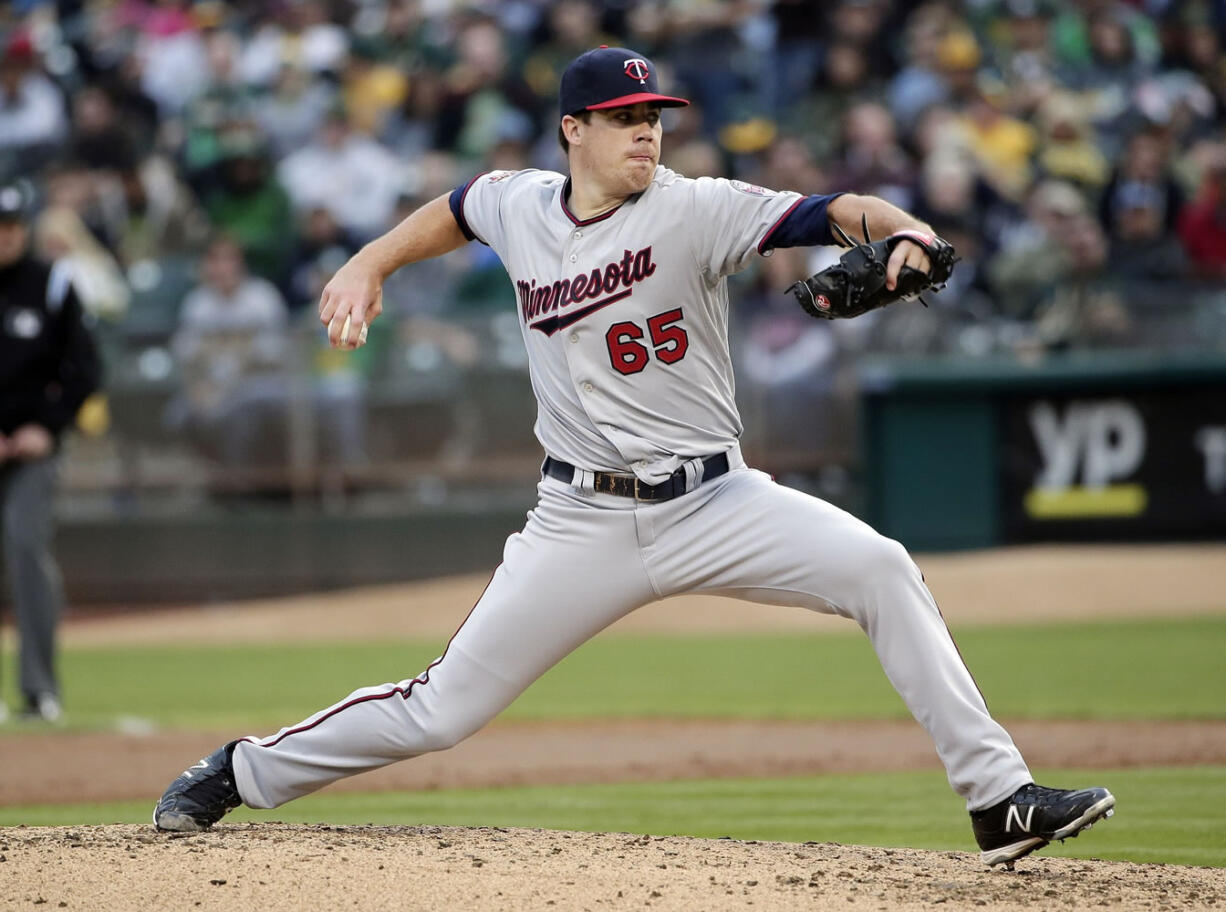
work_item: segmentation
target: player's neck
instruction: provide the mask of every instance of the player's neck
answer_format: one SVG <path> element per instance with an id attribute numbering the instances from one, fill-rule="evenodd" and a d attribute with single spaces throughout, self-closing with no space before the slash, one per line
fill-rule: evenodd
<path id="1" fill-rule="evenodd" d="M 596 182 L 586 179 L 572 171 L 566 203 L 569 210 L 577 219 L 584 221 L 594 218 L 616 208 L 626 201 L 629 196 L 605 190 Z"/>

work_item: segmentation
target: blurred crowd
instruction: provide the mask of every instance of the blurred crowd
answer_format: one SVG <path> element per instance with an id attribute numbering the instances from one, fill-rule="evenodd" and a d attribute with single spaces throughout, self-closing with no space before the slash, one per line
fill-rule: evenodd
<path id="1" fill-rule="evenodd" d="M 782 250 L 738 278 L 733 290 L 736 346 L 746 391 L 763 410 L 796 408 L 796 395 L 829 396 L 840 372 L 826 369 L 865 352 L 978 356 L 1075 348 L 1226 346 L 1226 57 L 1224 0 L 991 0 L 913 3 L 896 0 L 502 0 L 277 0 L 228 3 L 215 0 L 12 0 L 0 14 L 0 180 L 24 178 L 39 200 L 35 239 L 41 254 L 71 261 L 78 293 L 119 358 L 130 358 L 147 380 L 174 374 L 179 390 L 165 420 L 215 447 L 219 460 L 244 461 L 248 440 L 288 396 L 283 368 L 306 333 L 312 392 L 340 459 L 362 459 L 364 432 L 354 415 L 370 380 L 487 361 L 482 344 L 510 367 L 523 368 L 514 343 L 513 291 L 492 251 L 478 244 L 394 275 L 385 292 L 386 315 L 361 357 L 331 357 L 311 325 L 321 286 L 348 255 L 419 205 L 483 170 L 566 166 L 556 142 L 558 76 L 575 54 L 604 43 L 645 52 L 665 70 L 661 85 L 695 104 L 665 112 L 664 164 L 688 176 L 722 176 L 808 193 L 847 190 L 884 197 L 924 218 L 956 246 L 961 259 L 950 286 L 921 307 L 906 305 L 836 326 L 810 321 L 783 292 L 791 282 L 833 261 L 837 250 Z M 464 328 L 492 321 L 484 338 Z"/>

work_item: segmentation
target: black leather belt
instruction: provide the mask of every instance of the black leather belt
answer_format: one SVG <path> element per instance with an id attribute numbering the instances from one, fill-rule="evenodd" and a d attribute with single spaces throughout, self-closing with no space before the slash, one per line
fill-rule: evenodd
<path id="1" fill-rule="evenodd" d="M 678 469 L 664 482 L 654 485 L 646 484 L 636 477 L 594 471 L 594 489 L 598 492 L 633 498 L 642 501 L 663 501 L 672 499 L 687 492 L 685 469 Z M 543 473 L 568 484 L 573 482 L 576 472 L 575 466 L 547 456 L 542 467 Z M 729 469 L 728 456 L 722 453 L 703 459 L 704 470 L 702 481 L 708 481 L 727 473 Z"/>

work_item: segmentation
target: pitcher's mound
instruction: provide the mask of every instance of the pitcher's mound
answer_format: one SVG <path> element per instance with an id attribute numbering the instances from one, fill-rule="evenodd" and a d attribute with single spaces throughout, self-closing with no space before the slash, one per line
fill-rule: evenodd
<path id="1" fill-rule="evenodd" d="M 833 844 L 796 844 L 490 828 L 316 826 L 224 823 L 205 835 L 158 834 L 149 826 L 16 828 L 0 831 L 0 909 L 155 910 L 258 910 L 262 912 L 333 910 L 589 910 L 612 909 L 695 910 L 755 909 L 762 910 L 941 909 L 1215 909 L 1226 905 L 1226 870 L 1048 858 L 1036 854 L 1018 863 L 1016 872 L 985 869 L 973 853 L 871 848 Z"/>

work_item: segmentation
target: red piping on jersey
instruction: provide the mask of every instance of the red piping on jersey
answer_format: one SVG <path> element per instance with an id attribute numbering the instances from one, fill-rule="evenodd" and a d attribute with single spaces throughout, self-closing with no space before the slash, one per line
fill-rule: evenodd
<path id="1" fill-rule="evenodd" d="M 452 643 L 479 603 L 492 583 L 501 563 L 494 571 L 478 599 L 464 620 L 449 640 L 441 656 L 430 664 L 420 676 L 409 681 L 408 687 L 393 686 L 388 692 L 368 695 L 346 702 L 310 723 L 286 731 L 278 735 L 270 742 L 265 743 L 249 738 L 238 739 L 261 747 L 272 748 L 288 736 L 311 730 L 344 710 L 368 701 L 386 699 L 398 695 L 407 700 L 416 684 L 428 684 L 430 671 L 443 661 Z"/>
<path id="2" fill-rule="evenodd" d="M 803 196 L 790 206 L 787 210 L 770 228 L 763 237 L 757 248 L 758 253 L 764 255 L 769 245 L 769 240 L 778 228 L 807 197 Z"/>
<path id="3" fill-rule="evenodd" d="M 579 226 L 583 226 L 595 223 L 601 221 L 610 217 L 620 209 L 624 202 L 616 207 L 606 212 L 585 220 L 581 220 L 574 215 L 568 207 L 566 201 L 567 192 L 572 183 L 568 177 L 559 196 L 559 201 L 564 212 L 574 225 Z"/>

